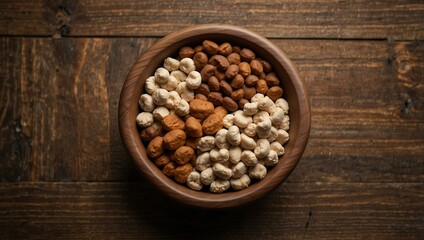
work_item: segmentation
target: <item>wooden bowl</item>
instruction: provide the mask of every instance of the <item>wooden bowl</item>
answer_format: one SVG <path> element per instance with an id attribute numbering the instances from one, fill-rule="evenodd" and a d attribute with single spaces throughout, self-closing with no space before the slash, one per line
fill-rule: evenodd
<path id="1" fill-rule="evenodd" d="M 249 203 L 263 196 L 281 184 L 293 170 L 299 161 L 304 151 L 309 137 L 310 127 L 310 108 L 306 91 L 303 81 L 299 78 L 297 70 L 287 56 L 277 47 L 267 39 L 246 29 L 234 26 L 233 25 L 199 25 L 186 28 L 173 33 L 158 41 L 145 51 L 131 69 L 123 86 L 119 104 L 119 124 L 122 140 L 128 152 L 134 160 L 141 174 L 156 187 L 168 196 L 182 203 L 197 207 L 214 209 L 234 207 Z M 163 174 L 160 169 L 155 166 L 146 154 L 146 149 L 140 138 L 135 119 L 139 111 L 138 100 L 144 89 L 144 83 L 146 78 L 154 74 L 155 70 L 162 65 L 165 58 L 171 56 L 177 56 L 180 48 L 184 46 L 197 46 L 207 39 L 221 43 L 226 42 L 248 48 L 272 64 L 274 71 L 281 81 L 284 92 L 284 98 L 289 102 L 290 130 L 289 129 L 290 139 L 285 146 L 285 153 L 280 159 L 279 163 L 269 171 L 265 178 L 243 190 L 218 194 L 192 190 L 175 182 Z"/>

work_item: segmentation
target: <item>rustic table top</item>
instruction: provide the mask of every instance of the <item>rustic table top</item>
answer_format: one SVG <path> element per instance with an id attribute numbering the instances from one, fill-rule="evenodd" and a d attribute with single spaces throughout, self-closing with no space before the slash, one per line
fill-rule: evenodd
<path id="1" fill-rule="evenodd" d="M 407 0 L 345 1 L 336 0 L 324 1 L 311 0 L 289 1 L 132 1 L 40 1 L 0 1 L 0 239 L 92 239 L 136 238 L 151 239 L 301 239 L 424 239 L 424 5 L 422 1 Z M 312 110 L 312 127 L 310 140 L 302 160 L 287 181 L 266 197 L 251 205 L 236 209 L 210 212 L 186 207 L 169 200 L 140 177 L 121 143 L 117 120 L 117 109 L 120 90 L 127 73 L 140 54 L 162 36 L 186 26 L 203 23 L 224 23 L 242 26 L 264 35 L 286 52 L 296 65 L 308 88 Z"/>

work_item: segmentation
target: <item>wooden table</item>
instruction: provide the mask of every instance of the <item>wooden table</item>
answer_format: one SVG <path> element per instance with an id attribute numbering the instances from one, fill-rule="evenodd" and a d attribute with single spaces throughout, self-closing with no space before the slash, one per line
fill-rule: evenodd
<path id="1" fill-rule="evenodd" d="M 132 238 L 155 239 L 365 239 L 424 239 L 424 5 L 422 1 L 406 0 L 347 1 L 341 0 L 320 1 L 312 0 L 266 2 L 262 1 L 111 1 L 33 1 L 1 1 L 0 9 L 0 239 L 111 239 Z M 121 87 L 129 69 L 143 51 L 162 36 L 186 26 L 202 23 L 224 23 L 242 26 L 264 35 L 287 53 L 296 65 L 308 88 L 312 110 L 312 129 L 309 144 L 301 161 L 287 181 L 262 200 L 243 208 L 213 212 L 184 207 L 166 198 L 140 177 L 122 145 L 117 127 L 117 106 Z"/>

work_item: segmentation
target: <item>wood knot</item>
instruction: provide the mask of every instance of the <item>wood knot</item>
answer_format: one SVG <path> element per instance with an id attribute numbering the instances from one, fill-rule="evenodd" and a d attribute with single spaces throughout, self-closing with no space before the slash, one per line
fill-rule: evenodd
<path id="1" fill-rule="evenodd" d="M 54 34 L 53 33 L 53 38 L 60 38 L 64 35 L 66 35 L 70 34 L 71 28 L 69 23 L 70 23 L 71 18 L 69 10 L 65 7 L 61 5 L 62 6 L 59 6 L 57 11 L 56 14 L 56 30 Z"/>

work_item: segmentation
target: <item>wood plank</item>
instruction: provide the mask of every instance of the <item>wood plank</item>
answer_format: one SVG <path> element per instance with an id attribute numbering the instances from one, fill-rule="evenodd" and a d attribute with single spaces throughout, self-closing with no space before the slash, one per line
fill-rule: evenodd
<path id="1" fill-rule="evenodd" d="M 140 178 L 121 144 L 117 123 L 117 107 L 121 86 L 130 68 L 142 51 L 154 42 L 156 38 L 139 39 L 125 38 L 92 39 L 80 38 L 65 38 L 60 40 L 41 38 L 2 38 L 0 46 L 3 61 L 0 69 L 2 78 L 1 91 L 4 101 L 0 102 L 1 123 L 0 140 L 0 181 L 68 181 L 72 180 L 115 181 Z M 290 178 L 291 182 L 326 181 L 337 182 L 424 182 L 424 106 L 423 61 L 424 45 L 420 42 L 408 42 L 390 43 L 383 41 L 272 40 L 292 58 L 308 88 L 312 106 L 312 131 L 308 147 L 302 160 Z"/>
<path id="2" fill-rule="evenodd" d="M 100 239 L 122 238 L 129 239 L 182 239 L 193 238 L 216 239 L 279 239 L 283 237 L 289 239 L 362 239 L 370 237 L 374 239 L 421 239 L 424 233 L 424 189 L 422 184 L 406 183 L 375 184 L 367 183 L 292 183 L 284 184 L 265 198 L 249 206 L 237 209 L 212 212 L 189 208 L 170 201 L 143 182 L 136 183 L 0 183 L 0 238 L 5 239 L 27 238 L 36 239 L 79 239 L 83 238 Z"/>
<path id="3" fill-rule="evenodd" d="M 238 1 L 224 1 L 220 0 L 203 2 L 183 1 L 156 1 L 152 0 L 144 1 L 125 1 L 118 4 L 113 0 L 92 1 L 88 0 L 78 1 L 1 1 L 0 6 L 0 35 L 41 35 L 58 37 L 63 36 L 163 36 L 184 27 L 196 24 L 217 23 L 238 25 L 255 31 L 267 37 L 278 38 L 339 38 L 410 40 L 424 40 L 424 6 L 421 1 L 413 0 L 344 1 L 336 0 L 329 1 L 315 0 L 305 0 L 288 2 L 279 0 L 270 2 L 260 0 Z"/>

